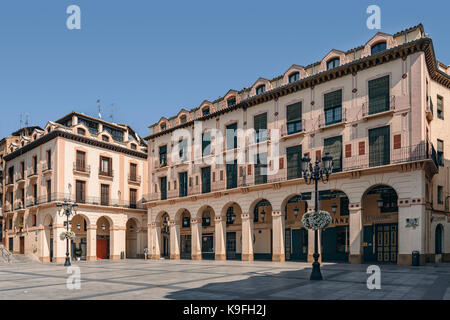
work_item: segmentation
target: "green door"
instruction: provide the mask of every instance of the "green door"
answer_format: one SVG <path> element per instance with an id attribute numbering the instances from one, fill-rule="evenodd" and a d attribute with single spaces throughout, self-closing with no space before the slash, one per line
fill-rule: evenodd
<path id="1" fill-rule="evenodd" d="M 374 252 L 374 248 L 375 244 L 373 240 L 373 226 L 364 226 L 363 233 L 363 256 L 364 262 L 372 262 L 376 261 L 376 256 Z"/>
<path id="2" fill-rule="evenodd" d="M 390 127 L 388 126 L 372 129 L 369 130 L 369 166 L 371 167 L 385 165 L 390 163 Z"/>
<path id="3" fill-rule="evenodd" d="M 293 229 L 292 232 L 292 249 L 291 260 L 302 261 L 306 261 L 307 259 L 308 245 L 308 233 L 306 229 L 302 228 L 303 229 Z"/>
<path id="4" fill-rule="evenodd" d="M 398 223 L 392 224 L 377 224 L 375 228 L 376 228 L 376 254 L 378 262 L 395 263 L 397 262 L 398 244 L 397 245 L 398 237 Z"/>

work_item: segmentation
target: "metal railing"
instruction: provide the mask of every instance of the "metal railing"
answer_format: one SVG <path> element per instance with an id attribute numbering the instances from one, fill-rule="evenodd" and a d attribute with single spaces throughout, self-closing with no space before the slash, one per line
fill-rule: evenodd
<path id="1" fill-rule="evenodd" d="M 79 172 L 90 174 L 91 170 L 91 169 L 90 165 L 87 165 L 83 162 L 74 162 L 73 165 L 73 170 Z"/>
<path id="2" fill-rule="evenodd" d="M 128 174 L 128 181 L 132 182 L 141 183 L 141 176 L 139 175 L 134 174 L 130 174 L 129 176 Z"/>
<path id="3" fill-rule="evenodd" d="M 113 170 L 111 170 L 108 172 L 104 172 L 100 170 L 99 171 L 99 176 L 106 177 L 114 177 L 114 173 Z"/>
<path id="4" fill-rule="evenodd" d="M 285 137 L 291 135 L 297 134 L 298 133 L 302 133 L 306 132 L 306 124 L 305 119 L 303 119 L 297 122 L 285 123 L 287 124 L 282 125 L 281 130 L 281 137 Z"/>
<path id="5" fill-rule="evenodd" d="M 340 164 L 341 170 L 338 172 L 345 172 L 403 163 L 431 160 L 438 171 L 438 165 L 436 152 L 433 145 L 429 142 L 425 141 L 416 145 L 404 147 L 396 149 L 391 148 L 388 152 L 381 154 L 378 150 L 377 152 L 371 151 L 363 155 L 359 155 L 347 158 L 343 157 Z M 267 180 L 263 184 L 276 183 L 301 178 L 301 175 L 298 174 L 298 168 L 283 168 L 273 174 L 267 175 Z M 175 189 L 166 192 L 166 197 L 162 199 L 160 192 L 152 193 L 143 196 L 143 203 L 149 202 L 179 198 L 179 191 Z M 255 180 L 254 169 L 253 167 L 250 175 L 237 176 L 237 188 L 249 187 L 262 184 Z M 226 174 L 224 179 L 220 181 L 211 182 L 211 187 L 210 192 L 215 192 L 229 190 L 233 189 L 227 189 Z M 188 192 L 187 196 L 202 194 L 202 188 L 201 183 L 192 187 L 188 187 Z"/>
<path id="6" fill-rule="evenodd" d="M 338 112 L 334 114 L 335 109 L 338 109 L 336 108 L 332 109 L 321 112 L 318 119 L 318 128 L 322 128 L 336 124 L 339 124 L 344 123 L 347 121 L 346 114 L 346 109 L 342 107 L 340 107 Z"/>
<path id="7" fill-rule="evenodd" d="M 9 263 L 11 262 L 11 258 L 12 254 L 3 246 L 5 245 L 0 245 L 0 251 L 3 258 L 4 259 Z"/>
<path id="8" fill-rule="evenodd" d="M 369 100 L 363 103 L 362 108 L 362 116 L 365 117 L 376 114 L 388 111 L 392 111 L 395 110 L 395 96 L 393 95 L 386 99 L 381 99 L 383 98 Z"/>

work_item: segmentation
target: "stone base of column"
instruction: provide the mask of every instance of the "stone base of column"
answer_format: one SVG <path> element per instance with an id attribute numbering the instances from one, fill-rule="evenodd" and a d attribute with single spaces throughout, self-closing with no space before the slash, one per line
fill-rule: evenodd
<path id="1" fill-rule="evenodd" d="M 398 254 L 397 259 L 397 263 L 398 265 L 402 265 L 411 266 L 412 264 L 412 254 Z M 423 254 L 421 254 L 419 260 L 419 265 L 421 266 L 425 265 L 426 260 L 426 256 Z"/>
<path id="2" fill-rule="evenodd" d="M 272 254 L 272 261 L 275 262 L 285 262 L 285 254 Z"/>
<path id="3" fill-rule="evenodd" d="M 252 254 L 242 254 L 242 261 L 254 261 L 254 255 Z"/>
<path id="4" fill-rule="evenodd" d="M 44 263 L 50 263 L 50 257 L 40 257 L 39 260 L 40 261 Z"/>
<path id="5" fill-rule="evenodd" d="M 110 258 L 110 260 L 120 260 L 120 255 L 111 255 Z"/>
<path id="6" fill-rule="evenodd" d="M 201 255 L 197 255 L 199 254 L 195 255 L 193 253 L 191 259 L 194 260 L 202 260 L 202 255 L 200 254 Z"/>
<path id="7" fill-rule="evenodd" d="M 95 256 L 87 256 L 86 259 L 86 261 L 96 261 L 97 259 L 97 257 Z"/>
<path id="8" fill-rule="evenodd" d="M 361 264 L 363 259 L 362 260 L 362 255 L 360 254 L 350 254 L 349 257 L 349 263 L 352 264 Z"/>
<path id="9" fill-rule="evenodd" d="M 149 259 L 155 260 L 159 260 L 160 259 L 160 255 L 158 254 L 153 254 L 149 256 L 151 258 Z"/>
<path id="10" fill-rule="evenodd" d="M 171 254 L 170 257 L 171 260 L 180 260 L 180 254 Z"/>
<path id="11" fill-rule="evenodd" d="M 59 263 L 57 264 L 61 263 L 65 263 L 65 257 L 56 257 L 58 258 L 53 258 L 53 261 L 51 262 L 55 263 Z"/>
<path id="12" fill-rule="evenodd" d="M 226 260 L 226 254 L 215 254 L 215 260 L 223 261 Z"/>

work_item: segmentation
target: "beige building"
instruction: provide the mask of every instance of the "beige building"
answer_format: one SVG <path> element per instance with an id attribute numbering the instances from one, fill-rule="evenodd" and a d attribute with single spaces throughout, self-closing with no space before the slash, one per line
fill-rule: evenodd
<path id="1" fill-rule="evenodd" d="M 11 252 L 34 255 L 42 261 L 63 262 L 66 254 L 66 242 L 59 237 L 65 229 L 65 219 L 56 205 L 66 200 L 77 202 L 76 215 L 71 217 L 70 229 L 77 234 L 70 247 L 72 257 L 89 260 L 104 259 L 136 258 L 142 256 L 147 240 L 147 217 L 142 202 L 142 195 L 148 192 L 146 183 L 147 171 L 147 148 L 145 143 L 129 126 L 112 123 L 74 112 L 54 122 L 48 122 L 44 130 L 34 130 L 29 139 L 21 137 L 18 145 L 5 156 L 5 178 L 3 207 L 5 219 L 5 245 Z"/>
<path id="2" fill-rule="evenodd" d="M 239 91 L 229 90 L 225 96 L 215 101 L 205 101 L 198 107 L 191 110 L 181 110 L 175 117 L 163 118 L 151 127 L 148 142 L 148 194 L 144 197 L 148 212 L 148 247 L 153 258 L 188 259 L 270 259 L 275 261 L 296 260 L 312 261 L 314 233 L 305 229 L 300 221 L 303 213 L 314 210 L 313 185 L 305 184 L 300 167 L 302 155 L 306 154 L 314 162 L 327 153 L 333 157 L 334 170 L 327 184 L 319 183 L 319 206 L 332 214 L 332 224 L 320 233 L 320 251 L 322 261 L 379 262 L 411 264 L 413 251 L 420 252 L 420 262 L 450 261 L 449 166 L 450 133 L 449 129 L 450 68 L 436 60 L 431 40 L 421 25 L 393 34 L 378 33 L 362 46 L 346 51 L 332 50 L 321 60 L 307 66 L 293 65 L 282 75 L 271 80 L 260 78 L 250 87 Z"/>

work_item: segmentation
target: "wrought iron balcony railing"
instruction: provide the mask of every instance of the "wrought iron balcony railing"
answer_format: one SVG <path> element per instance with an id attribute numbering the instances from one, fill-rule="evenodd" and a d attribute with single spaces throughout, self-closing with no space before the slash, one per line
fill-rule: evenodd
<path id="1" fill-rule="evenodd" d="M 391 96 L 382 97 L 378 98 L 369 100 L 363 103 L 362 108 L 362 116 L 365 117 L 389 111 L 394 111 L 395 109 L 395 96 L 393 95 Z"/>

